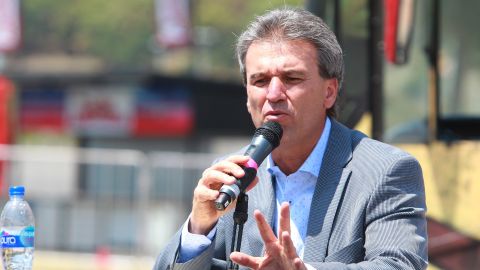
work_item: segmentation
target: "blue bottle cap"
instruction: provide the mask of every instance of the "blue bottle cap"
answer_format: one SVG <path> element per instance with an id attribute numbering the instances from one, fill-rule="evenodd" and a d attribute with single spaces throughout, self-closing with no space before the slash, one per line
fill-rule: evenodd
<path id="1" fill-rule="evenodd" d="M 11 186 L 9 189 L 9 195 L 11 196 L 18 195 L 23 196 L 25 192 L 25 190 L 24 186 Z"/>

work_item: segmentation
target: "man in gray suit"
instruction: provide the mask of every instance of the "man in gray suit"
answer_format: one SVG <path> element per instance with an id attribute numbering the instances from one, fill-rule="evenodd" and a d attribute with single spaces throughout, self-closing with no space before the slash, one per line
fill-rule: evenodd
<path id="1" fill-rule="evenodd" d="M 249 160 L 246 156 L 234 155 L 214 164 L 204 172 L 194 192 L 192 211 L 186 223 L 160 255 L 154 269 L 214 269 L 228 258 L 244 267 L 254 269 L 425 269 L 427 264 L 426 206 L 421 168 L 413 157 L 396 148 L 368 138 L 359 132 L 348 129 L 334 119 L 336 98 L 343 79 L 343 54 L 335 36 L 321 19 L 306 11 L 293 9 L 273 10 L 257 18 L 239 38 L 237 45 L 237 54 L 247 93 L 247 108 L 257 128 L 267 121 L 279 122 L 284 130 L 280 144 L 258 169 L 258 179 L 250 186 L 248 214 L 252 217 L 245 224 L 241 252 L 230 253 L 233 223 L 231 207 L 222 212 L 215 209 L 213 201 L 218 197 L 220 186 L 231 183 L 245 174 L 240 166 Z"/>

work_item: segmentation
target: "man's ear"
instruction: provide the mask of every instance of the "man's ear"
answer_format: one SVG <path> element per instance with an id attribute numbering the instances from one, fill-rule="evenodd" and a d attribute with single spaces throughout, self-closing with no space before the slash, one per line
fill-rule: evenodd
<path id="1" fill-rule="evenodd" d="M 338 81 L 336 78 L 326 79 L 326 84 L 324 104 L 325 108 L 328 109 L 332 108 L 334 106 L 338 93 Z"/>

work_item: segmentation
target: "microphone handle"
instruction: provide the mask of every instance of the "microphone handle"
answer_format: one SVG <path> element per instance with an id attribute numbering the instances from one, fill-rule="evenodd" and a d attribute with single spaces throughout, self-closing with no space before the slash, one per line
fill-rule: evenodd
<path id="1" fill-rule="evenodd" d="M 248 186 L 252 183 L 256 176 L 257 170 L 256 168 L 248 167 L 243 167 L 243 169 L 245 173 L 245 175 L 239 179 L 237 179 L 236 184 L 240 187 L 240 191 L 243 192 L 247 189 Z"/>
<path id="2" fill-rule="evenodd" d="M 252 167 L 242 167 L 246 174 L 242 177 L 237 179 L 235 184 L 231 185 L 229 189 L 221 189 L 219 197 L 215 201 L 215 206 L 217 210 L 222 211 L 226 209 L 238 196 L 241 192 L 245 192 L 248 186 L 252 183 L 256 176 L 257 169 Z"/>

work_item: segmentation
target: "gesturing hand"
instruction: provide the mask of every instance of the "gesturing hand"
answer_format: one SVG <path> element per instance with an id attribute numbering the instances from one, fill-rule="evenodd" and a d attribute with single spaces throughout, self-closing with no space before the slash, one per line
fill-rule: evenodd
<path id="1" fill-rule="evenodd" d="M 252 269 L 267 270 L 267 269 L 278 270 L 306 270 L 307 268 L 297 254 L 290 236 L 290 222 L 289 203 L 282 203 L 280 211 L 280 229 L 279 233 L 280 237 L 277 239 L 274 233 L 259 210 L 254 210 L 254 215 L 262 238 L 265 244 L 265 252 L 264 257 L 255 257 L 239 252 L 235 252 L 231 253 L 230 257 L 232 261 L 240 265 L 248 267 Z"/>

